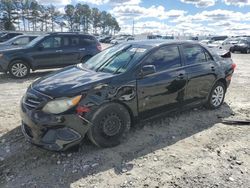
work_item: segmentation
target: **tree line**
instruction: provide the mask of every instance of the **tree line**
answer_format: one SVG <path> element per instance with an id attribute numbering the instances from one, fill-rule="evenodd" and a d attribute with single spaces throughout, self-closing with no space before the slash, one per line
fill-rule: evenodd
<path id="1" fill-rule="evenodd" d="M 87 33 L 91 32 L 92 33 L 113 34 L 121 30 L 116 19 L 109 13 L 105 11 L 101 11 L 97 8 L 92 8 L 85 4 L 78 3 L 75 6 L 70 4 L 64 7 L 64 13 L 60 13 L 54 5 L 50 5 L 46 6 L 40 4 L 35 0 L 0 0 L 0 21 L 3 25 L 5 30 L 33 31 L 45 31 L 43 32 L 55 31 L 56 25 L 62 32 L 65 27 L 70 31 L 79 31 Z"/>

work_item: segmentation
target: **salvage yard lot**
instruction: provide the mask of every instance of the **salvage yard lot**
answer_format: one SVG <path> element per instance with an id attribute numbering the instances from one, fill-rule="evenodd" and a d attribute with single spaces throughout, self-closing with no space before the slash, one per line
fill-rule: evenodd
<path id="1" fill-rule="evenodd" d="M 36 79 L 49 73 L 51 71 L 42 71 L 31 74 L 29 78 L 22 80 L 15 80 L 3 74 L 0 74 L 0 187 L 118 187 L 236 187 L 250 187 L 250 125 L 228 125 L 221 123 L 221 118 L 229 118 L 227 117 L 250 119 L 250 54 L 233 54 L 232 60 L 238 65 L 226 97 L 225 102 L 221 108 L 213 111 L 201 108 L 191 110 L 173 114 L 138 124 L 131 130 L 128 139 L 121 145 L 113 148 L 105 149 L 97 148 L 86 139 L 80 148 L 78 152 L 70 152 L 58 153 L 46 151 L 29 144 L 25 141 L 20 129 L 19 102 L 30 83 Z"/>

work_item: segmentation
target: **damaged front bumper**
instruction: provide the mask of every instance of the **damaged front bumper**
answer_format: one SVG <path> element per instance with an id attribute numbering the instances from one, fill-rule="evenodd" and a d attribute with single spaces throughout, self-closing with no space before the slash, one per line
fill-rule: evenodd
<path id="1" fill-rule="evenodd" d="M 21 127 L 26 139 L 32 143 L 36 145 L 49 150 L 58 151 L 68 150 L 67 149 L 80 143 L 83 138 L 89 129 L 91 125 L 91 123 L 77 114 L 55 115 L 51 114 L 47 114 L 40 110 L 31 110 L 26 107 L 24 103 L 21 103 L 21 113 L 22 123 Z"/>

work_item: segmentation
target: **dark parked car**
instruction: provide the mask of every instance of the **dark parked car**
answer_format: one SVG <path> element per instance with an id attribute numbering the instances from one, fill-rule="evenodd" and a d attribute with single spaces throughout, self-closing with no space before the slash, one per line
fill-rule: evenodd
<path id="1" fill-rule="evenodd" d="M 18 36 L 17 36 L 11 39 L 4 42 L 0 43 L 0 51 L 3 50 L 13 48 L 15 48 L 27 45 L 30 42 L 38 36 L 32 35 L 20 35 Z"/>
<path id="2" fill-rule="evenodd" d="M 132 122 L 137 119 L 143 119 L 181 108 L 185 106 L 193 106 L 204 104 L 208 107 L 213 109 L 221 107 L 235 67 L 230 58 L 226 59 L 220 57 L 197 43 L 181 41 L 173 42 L 147 40 L 118 44 L 103 51 L 90 59 L 86 62 L 57 71 L 38 80 L 31 84 L 21 102 L 22 131 L 29 141 L 37 145 L 50 150 L 64 150 L 81 142 L 86 134 L 95 145 L 103 147 L 111 147 L 119 144 L 130 128 Z"/>
<path id="3" fill-rule="evenodd" d="M 70 65 L 79 63 L 84 62 L 88 59 L 101 51 L 101 46 L 94 36 L 90 35 L 86 35 L 74 33 L 53 33 L 44 35 L 38 37 L 32 41 L 27 45 L 25 47 L 5 50 L 0 51 L 0 72 L 9 72 L 13 77 L 18 78 L 24 78 L 29 74 L 31 69 L 33 70 L 63 67 Z"/>
<path id="4" fill-rule="evenodd" d="M 22 33 L 16 33 L 12 32 L 10 33 L 6 33 L 0 36 L 0 42 L 4 42 L 19 35 L 22 35 Z"/>
<path id="5" fill-rule="evenodd" d="M 112 36 L 105 36 L 107 37 L 100 38 L 99 42 L 104 43 L 110 43 L 112 39 Z"/>
<path id="6" fill-rule="evenodd" d="M 237 42 L 239 43 L 233 44 L 235 45 L 231 47 L 230 50 L 230 51 L 234 53 L 236 51 L 240 51 L 242 53 L 250 53 L 250 38 L 244 38 L 246 39 L 241 39 Z"/>

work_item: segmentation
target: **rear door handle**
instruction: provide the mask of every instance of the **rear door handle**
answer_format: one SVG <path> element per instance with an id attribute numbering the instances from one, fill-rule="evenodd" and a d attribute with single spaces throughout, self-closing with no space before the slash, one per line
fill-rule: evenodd
<path id="1" fill-rule="evenodd" d="M 80 48 L 79 51 L 84 51 L 86 49 L 84 48 Z"/>
<path id="2" fill-rule="evenodd" d="M 184 79 L 184 75 L 185 74 L 181 73 L 176 77 L 179 79 Z"/>
<path id="3" fill-rule="evenodd" d="M 56 54 L 57 53 L 63 52 L 63 50 L 56 50 Z"/>

